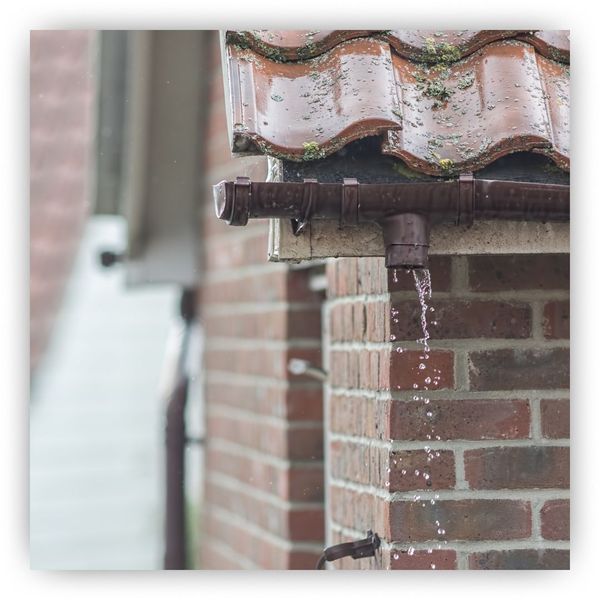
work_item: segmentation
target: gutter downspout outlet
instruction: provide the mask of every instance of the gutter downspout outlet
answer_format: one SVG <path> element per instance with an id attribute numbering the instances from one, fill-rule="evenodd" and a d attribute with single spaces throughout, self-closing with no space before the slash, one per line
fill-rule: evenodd
<path id="1" fill-rule="evenodd" d="M 419 269 L 428 267 L 428 258 L 430 227 L 429 220 L 425 215 L 410 213 L 404 213 L 387 216 L 379 222 L 383 230 L 383 237 L 385 248 L 385 267 L 390 268 Z"/>

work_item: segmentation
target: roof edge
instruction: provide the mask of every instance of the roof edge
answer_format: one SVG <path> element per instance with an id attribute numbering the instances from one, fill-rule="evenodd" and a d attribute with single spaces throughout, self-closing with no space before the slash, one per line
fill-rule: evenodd
<path id="1" fill-rule="evenodd" d="M 329 51 L 340 43 L 363 37 L 373 37 L 386 41 L 401 57 L 426 64 L 451 64 L 467 57 L 486 45 L 496 41 L 513 39 L 529 43 L 539 54 L 558 62 L 570 64 L 570 51 L 567 31 L 519 30 L 478 30 L 461 39 L 459 31 L 454 37 L 460 38 L 456 43 L 451 43 L 433 35 L 419 39 L 415 37 L 414 33 L 407 30 L 335 30 L 320 32 L 294 32 L 296 37 L 304 36 L 303 43 L 286 42 L 286 31 L 248 30 L 227 30 L 225 35 L 226 43 L 244 48 L 249 48 L 261 55 L 276 62 L 299 62 L 317 57 Z M 446 31 L 437 34 L 452 34 L 455 32 Z"/>

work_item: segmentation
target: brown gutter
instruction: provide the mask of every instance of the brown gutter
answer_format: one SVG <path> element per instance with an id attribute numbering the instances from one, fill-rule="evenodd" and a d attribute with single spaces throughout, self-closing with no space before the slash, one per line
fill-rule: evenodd
<path id="1" fill-rule="evenodd" d="M 282 182 L 251 182 L 248 178 L 238 177 L 235 182 L 221 182 L 213 187 L 216 215 L 232 225 L 245 225 L 250 218 L 280 218 L 291 219 L 295 234 L 299 234 L 312 219 L 329 219 L 338 221 L 341 227 L 373 220 L 382 226 L 386 251 L 386 266 L 390 268 L 418 268 L 427 266 L 430 225 L 444 222 L 470 226 L 475 219 L 533 221 L 568 221 L 570 217 L 570 187 L 565 185 L 496 180 L 473 179 L 472 174 L 462 174 L 458 180 L 414 183 L 374 184 L 358 183 L 356 179 L 345 179 L 343 183 L 319 183 L 315 180 L 306 180 L 302 183 Z"/>

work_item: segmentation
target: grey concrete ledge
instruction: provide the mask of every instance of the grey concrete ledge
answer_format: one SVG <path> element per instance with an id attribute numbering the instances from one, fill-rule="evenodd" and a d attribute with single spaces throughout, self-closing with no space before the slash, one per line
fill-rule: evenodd
<path id="1" fill-rule="evenodd" d="M 430 255 L 497 254 L 562 253 L 569 253 L 569 223 L 541 223 L 514 221 L 478 221 L 470 228 L 446 224 L 436 226 L 432 229 Z M 301 236 L 294 236 L 289 221 L 273 219 L 270 221 L 268 254 L 271 261 L 295 261 L 331 257 L 385 256 L 381 230 L 377 224 L 371 223 L 339 229 L 336 223 L 328 221 L 314 221 Z"/>

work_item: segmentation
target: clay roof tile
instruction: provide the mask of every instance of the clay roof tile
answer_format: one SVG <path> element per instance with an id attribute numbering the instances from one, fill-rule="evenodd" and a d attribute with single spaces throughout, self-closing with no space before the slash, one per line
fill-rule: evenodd
<path id="1" fill-rule="evenodd" d="M 232 117 L 233 152 L 263 153 L 298 161 L 324 158 L 354 140 L 368 136 L 381 136 L 381 152 L 401 158 L 412 168 L 435 176 L 450 172 L 476 170 L 511 152 L 524 151 L 547 153 L 561 169 L 569 169 L 569 32 L 486 30 L 441 31 L 271 31 L 227 31 L 226 50 Z"/>

